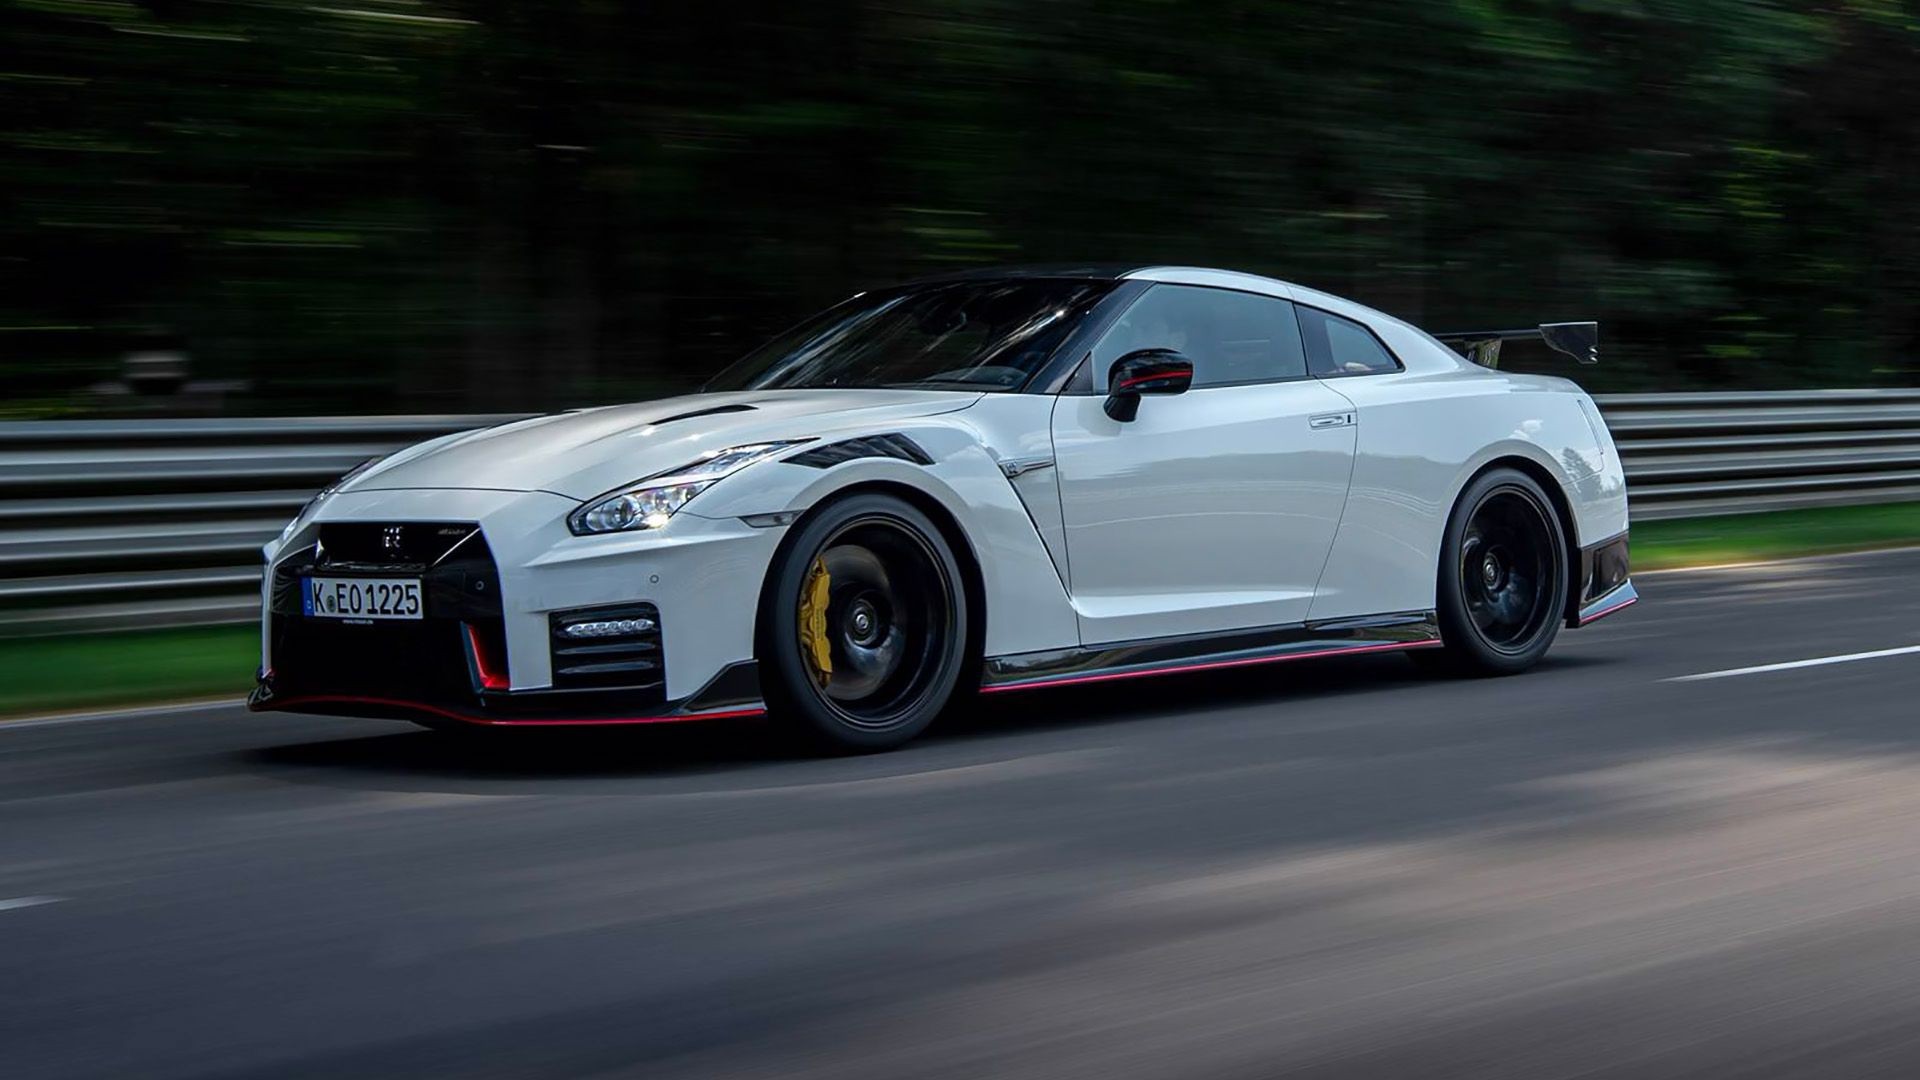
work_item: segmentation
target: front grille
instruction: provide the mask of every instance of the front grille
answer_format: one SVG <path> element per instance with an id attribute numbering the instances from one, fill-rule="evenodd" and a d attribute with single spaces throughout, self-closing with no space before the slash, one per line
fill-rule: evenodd
<path id="1" fill-rule="evenodd" d="M 421 578 L 427 619 L 496 620 L 502 613 L 498 571 L 485 538 L 474 525 L 322 524 L 319 544 L 288 556 L 275 566 L 271 610 L 284 615 L 301 613 L 299 578 L 308 575 L 326 575 Z M 400 530 L 402 550 L 395 556 L 382 552 L 384 530 Z"/>
<path id="2" fill-rule="evenodd" d="M 357 695 L 423 701 L 463 702 L 475 699 L 465 634 L 460 622 L 429 619 L 418 622 L 355 624 L 293 616 L 273 617 L 275 690 L 285 696 L 320 695 Z"/>
<path id="3" fill-rule="evenodd" d="M 645 603 L 553 613 L 549 618 L 553 685 L 556 689 L 599 688 L 664 689 L 664 666 L 659 615 L 654 605 Z M 591 627 L 594 632 L 589 637 L 567 633 L 569 627 Z"/>
<path id="4" fill-rule="evenodd" d="M 487 669 L 504 678 L 507 660 L 498 571 L 485 539 L 471 523 L 322 523 L 318 545 L 288 556 L 275 566 L 271 594 L 271 646 L 275 692 L 282 696 L 352 695 L 459 704 L 474 704 L 482 677 L 471 652 L 478 645 Z M 309 575 L 372 578 L 420 578 L 425 616 L 420 620 L 356 622 L 303 616 L 300 579 Z"/>
<path id="5" fill-rule="evenodd" d="M 351 523 L 323 523 L 320 527 L 320 548 L 326 562 L 371 566 L 430 566 L 439 562 L 476 532 L 478 527 L 469 524 L 429 523 Z"/>

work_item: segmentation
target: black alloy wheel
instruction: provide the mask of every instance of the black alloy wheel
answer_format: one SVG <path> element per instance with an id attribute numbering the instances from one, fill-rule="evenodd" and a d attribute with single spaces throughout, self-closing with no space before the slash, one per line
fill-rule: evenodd
<path id="1" fill-rule="evenodd" d="M 1437 586 L 1438 615 L 1445 649 L 1425 654 L 1445 667 L 1469 674 L 1513 674 L 1534 666 L 1551 645 L 1564 618 L 1568 594 L 1568 559 L 1564 528 L 1547 494 L 1533 478 L 1514 469 L 1492 469 L 1470 483 L 1455 506 L 1444 537 Z"/>
<path id="2" fill-rule="evenodd" d="M 891 496 L 863 493 L 830 504 L 801 519 L 776 562 L 763 600 L 758 649 L 764 687 L 770 709 L 794 729 L 842 750 L 870 750 L 894 747 L 922 732 L 950 701 L 964 668 L 968 616 L 959 565 L 937 526 L 915 507 Z"/>

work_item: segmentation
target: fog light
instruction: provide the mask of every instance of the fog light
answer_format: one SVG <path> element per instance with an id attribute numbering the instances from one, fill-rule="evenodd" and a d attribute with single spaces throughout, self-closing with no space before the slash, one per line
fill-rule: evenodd
<path id="1" fill-rule="evenodd" d="M 633 636 L 655 630 L 655 621 L 647 618 L 632 618 L 575 622 L 563 625 L 559 632 L 563 638 L 577 639 Z"/>

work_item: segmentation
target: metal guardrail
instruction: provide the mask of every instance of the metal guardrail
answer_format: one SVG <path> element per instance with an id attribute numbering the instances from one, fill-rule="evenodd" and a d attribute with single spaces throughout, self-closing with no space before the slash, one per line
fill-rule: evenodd
<path id="1" fill-rule="evenodd" d="M 1920 389 L 1605 395 L 1596 397 L 1625 462 L 1633 520 L 1644 521 L 1823 506 L 1920 500 Z"/>
<path id="2" fill-rule="evenodd" d="M 438 435 L 504 421 L 510 416 L 450 416 L 150 421 L 49 421 L 0 423 L 0 636 L 164 625 L 250 622 L 257 614 L 258 552 L 314 492 L 368 458 Z M 1626 463 L 1635 521 L 1802 507 L 1920 499 L 1920 389 L 1800 392 L 1613 395 L 1598 398 Z"/>
<path id="3" fill-rule="evenodd" d="M 153 626 L 234 623 L 257 619 L 260 549 L 320 489 L 367 459 L 428 438 L 512 418 L 449 415 L 404 417 L 121 421 L 37 421 L 0 423 L 0 636 Z"/>

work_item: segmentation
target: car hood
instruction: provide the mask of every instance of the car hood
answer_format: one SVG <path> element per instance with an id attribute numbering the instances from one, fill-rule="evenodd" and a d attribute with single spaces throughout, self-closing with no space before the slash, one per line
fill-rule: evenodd
<path id="1" fill-rule="evenodd" d="M 709 393 L 541 416 L 440 438 L 400 451 L 354 478 L 342 491 L 445 488 L 545 491 L 584 500 L 626 483 L 683 466 L 712 451 L 755 442 L 814 437 L 851 427 L 867 429 L 897 420 L 959 410 L 979 400 L 979 392 L 823 389 Z"/>

